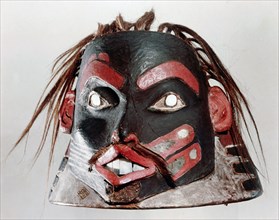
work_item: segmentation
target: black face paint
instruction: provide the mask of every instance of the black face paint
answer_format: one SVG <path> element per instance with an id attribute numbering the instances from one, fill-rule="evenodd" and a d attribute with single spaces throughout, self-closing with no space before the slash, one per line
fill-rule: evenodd
<path id="1" fill-rule="evenodd" d="M 82 59 L 79 78 L 77 85 L 74 120 L 70 150 L 69 164 L 74 175 L 92 188 L 108 203 L 121 204 L 139 201 L 167 190 L 173 187 L 188 184 L 205 176 L 212 172 L 214 168 L 214 135 L 209 113 L 206 81 L 193 52 L 183 41 L 170 35 L 152 32 L 134 32 L 111 34 L 94 40 L 86 49 Z M 139 78 L 160 65 L 164 66 L 157 75 L 161 80 L 154 80 L 154 74 L 150 76 L 151 86 L 145 89 L 140 88 Z M 178 77 L 173 72 L 182 66 L 188 69 L 195 83 L 188 83 L 184 76 Z M 106 54 L 107 60 L 100 59 L 100 54 Z M 96 65 L 88 72 L 89 65 Z M 192 89 L 198 84 L 198 90 Z M 109 78 L 110 71 L 114 74 Z M 178 110 L 173 110 L 179 104 Z M 174 63 L 170 69 L 170 62 Z"/>

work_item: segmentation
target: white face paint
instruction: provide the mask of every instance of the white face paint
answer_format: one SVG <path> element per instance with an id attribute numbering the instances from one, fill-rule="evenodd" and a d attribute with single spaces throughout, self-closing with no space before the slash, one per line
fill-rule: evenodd
<path id="1" fill-rule="evenodd" d="M 196 159 L 197 157 L 197 150 L 196 149 L 192 149 L 189 154 L 190 159 Z"/>
<path id="2" fill-rule="evenodd" d="M 181 139 L 185 138 L 189 135 L 189 131 L 185 129 L 183 129 L 179 131 L 178 132 L 177 134 L 179 139 Z"/>

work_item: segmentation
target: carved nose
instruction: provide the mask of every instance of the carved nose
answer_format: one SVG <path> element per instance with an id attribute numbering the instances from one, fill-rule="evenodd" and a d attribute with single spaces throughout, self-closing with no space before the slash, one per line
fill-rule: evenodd
<path id="1" fill-rule="evenodd" d="M 132 120 L 134 121 L 126 121 L 124 124 L 123 122 L 119 128 L 119 137 L 121 141 L 128 142 L 139 140 L 138 139 L 136 135 L 137 133 L 136 127 L 136 123 L 135 125 L 137 119 Z"/>
<path id="2" fill-rule="evenodd" d="M 130 104 L 130 105 L 127 106 L 126 113 L 124 114 L 119 127 L 119 137 L 121 141 L 123 141 L 131 134 L 135 134 L 137 133 L 138 123 L 139 118 L 137 116 L 135 109 L 135 107 Z"/>

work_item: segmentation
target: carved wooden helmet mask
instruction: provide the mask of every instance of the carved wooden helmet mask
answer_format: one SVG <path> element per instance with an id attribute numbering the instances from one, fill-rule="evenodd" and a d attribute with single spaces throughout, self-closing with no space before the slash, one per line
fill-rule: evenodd
<path id="1" fill-rule="evenodd" d="M 233 120 L 232 107 L 225 93 L 218 86 L 210 87 L 206 76 L 193 49 L 182 40 L 170 34 L 147 31 L 131 31 L 114 33 L 98 37 L 87 45 L 82 56 L 76 89 L 68 92 L 60 112 L 60 126 L 66 132 L 71 133 L 71 141 L 50 194 L 50 201 L 57 204 L 92 207 L 135 208 L 187 207 L 234 202 L 253 198 L 261 194 L 262 190 L 255 168 L 251 162 L 239 157 L 236 146 L 232 143 L 230 131 Z M 241 169 L 243 167 L 250 167 L 249 171 Z"/>

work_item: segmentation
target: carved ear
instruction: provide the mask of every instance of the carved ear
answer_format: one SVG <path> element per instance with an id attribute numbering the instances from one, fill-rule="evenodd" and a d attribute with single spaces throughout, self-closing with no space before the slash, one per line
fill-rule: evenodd
<path id="1" fill-rule="evenodd" d="M 72 91 L 67 92 L 67 93 L 63 102 L 63 104 L 60 110 L 59 115 L 60 126 L 60 130 L 65 133 L 70 133 L 72 128 L 73 118 L 74 110 L 75 92 L 71 90 Z"/>
<path id="2" fill-rule="evenodd" d="M 232 124 L 232 111 L 231 106 L 226 96 L 222 90 L 218 87 L 216 86 L 212 86 L 214 87 L 210 87 L 208 99 L 209 99 L 209 107 L 210 115 L 213 126 L 215 132 L 223 132 L 229 130 Z"/>

